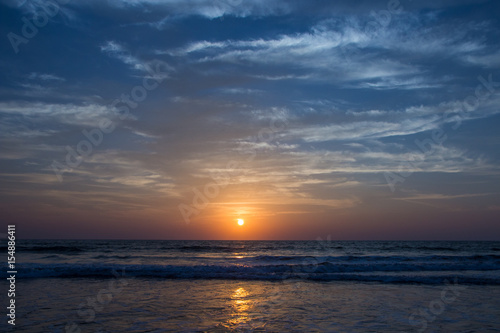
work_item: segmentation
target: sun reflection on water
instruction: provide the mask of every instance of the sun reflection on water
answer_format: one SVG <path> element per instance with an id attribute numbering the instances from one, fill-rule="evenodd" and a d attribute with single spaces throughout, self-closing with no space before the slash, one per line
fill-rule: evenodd
<path id="1" fill-rule="evenodd" d="M 247 255 L 247 253 L 245 252 L 235 252 L 233 253 L 232 254 L 232 255 L 234 258 L 241 259 L 245 258 Z"/>
<path id="2" fill-rule="evenodd" d="M 232 326 L 237 326 L 245 323 L 249 321 L 248 311 L 252 306 L 251 300 L 248 299 L 250 295 L 248 291 L 241 287 L 236 289 L 231 296 L 231 305 L 235 311 L 231 315 L 231 319 L 227 322 Z"/>

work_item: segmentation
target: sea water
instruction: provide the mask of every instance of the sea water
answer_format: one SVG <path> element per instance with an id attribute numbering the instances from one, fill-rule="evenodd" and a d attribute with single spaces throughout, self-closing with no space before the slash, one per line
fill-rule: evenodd
<path id="1" fill-rule="evenodd" d="M 292 241 L 156 241 L 22 240 L 17 244 L 16 319 L 15 331 L 25 332 L 348 332 L 500 332 L 500 242 Z M 4 317 L 2 331 L 13 330 Z M 3 291 L 8 290 L 4 277 Z"/>

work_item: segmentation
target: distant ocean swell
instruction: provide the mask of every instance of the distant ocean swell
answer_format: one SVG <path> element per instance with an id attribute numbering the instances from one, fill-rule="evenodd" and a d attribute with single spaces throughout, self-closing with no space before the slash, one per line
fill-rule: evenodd
<path id="1" fill-rule="evenodd" d="M 432 263 L 428 264 L 381 263 L 337 264 L 323 262 L 314 264 L 252 265 L 196 265 L 192 266 L 174 265 L 134 265 L 112 264 L 20 264 L 18 270 L 18 277 L 23 278 L 104 278 L 113 276 L 112 271 L 121 271 L 127 277 L 174 279 L 228 279 L 251 280 L 282 280 L 289 279 L 331 281 L 348 281 L 392 283 L 412 283 L 435 284 L 458 278 L 459 283 L 474 284 L 500 285 L 500 279 L 498 273 L 498 262 L 496 265 L 486 262 L 471 265 L 456 263 L 445 265 Z"/>
<path id="2" fill-rule="evenodd" d="M 95 240 L 28 240 L 20 242 L 17 248 L 18 260 L 16 267 L 19 279 L 68 278 L 112 278 L 114 271 L 124 272 L 125 277 L 132 278 L 176 279 L 216 279 L 277 281 L 292 279 L 298 280 L 438 284 L 457 279 L 460 284 L 500 285 L 500 242 L 458 242 L 436 241 L 397 242 L 385 241 L 184 241 L 117 241 Z"/>
<path id="3" fill-rule="evenodd" d="M 491 265 L 500 269 L 500 255 L 482 255 L 460 256 L 447 256 L 439 255 L 411 257 L 403 256 L 321 256 L 317 257 L 311 256 L 276 256 L 262 255 L 247 257 L 243 260 L 234 256 L 227 256 L 222 258 L 228 262 L 256 262 L 269 263 L 276 262 L 303 263 L 309 262 L 322 263 L 336 263 L 340 264 L 345 263 L 374 262 L 398 262 L 402 263 L 411 262 L 434 262 L 442 265 L 443 263 L 458 262 L 463 266 L 465 263 L 479 265 Z M 134 255 L 98 254 L 88 258 L 95 259 L 146 259 L 141 255 Z M 202 260 L 206 262 L 213 260 L 221 260 L 221 257 L 211 257 L 207 256 L 203 257 L 189 256 L 160 256 L 156 255 L 155 258 L 168 260 L 175 259 L 181 259 Z M 60 255 L 53 254 L 42 257 L 47 259 L 54 258 L 64 259 L 64 257 Z"/>
<path id="4" fill-rule="evenodd" d="M 75 245 L 24 245 L 18 244 L 18 250 L 24 252 L 30 252 L 34 253 L 38 252 L 63 253 L 91 252 L 95 251 L 106 252 L 113 252 L 117 250 L 130 250 L 132 249 L 139 250 L 147 248 L 141 244 L 134 247 L 135 244 L 118 245 L 108 246 L 100 244 L 96 247 L 95 244 L 86 244 L 82 241 Z M 208 253 L 230 253 L 249 250 L 251 248 L 261 251 L 276 250 L 276 246 L 220 245 L 191 245 L 179 246 L 177 243 L 170 246 L 166 245 L 156 247 L 155 250 L 162 251 L 168 251 L 173 250 L 181 252 Z M 395 252 L 407 251 L 411 252 L 418 251 L 457 252 L 465 250 L 459 247 L 415 245 L 399 245 L 397 246 L 380 246 L 371 248 L 381 252 L 388 252 L 397 251 Z M 336 245 L 328 246 L 328 243 L 319 243 L 314 245 L 321 245 L 321 249 L 319 246 L 310 246 L 314 249 L 315 247 L 321 251 L 337 251 L 347 249 L 350 247 Z M 280 245 L 279 250 L 294 250 L 297 248 L 293 245 Z M 486 249 L 492 252 L 500 252 L 500 248 L 496 247 L 487 247 Z M 0 244 L 0 251 L 7 250 L 7 244 Z"/>

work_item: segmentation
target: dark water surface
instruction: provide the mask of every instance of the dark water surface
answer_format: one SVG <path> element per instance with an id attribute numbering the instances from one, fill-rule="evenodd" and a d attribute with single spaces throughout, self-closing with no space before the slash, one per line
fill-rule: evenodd
<path id="1" fill-rule="evenodd" d="M 20 241 L 17 245 L 17 275 L 16 294 L 17 314 L 15 331 L 24 332 L 312 332 L 500 332 L 500 242 L 399 242 L 295 241 Z M 4 319 L 0 331 L 12 331 Z M 7 290 L 7 284 L 3 278 L 2 290 Z"/>

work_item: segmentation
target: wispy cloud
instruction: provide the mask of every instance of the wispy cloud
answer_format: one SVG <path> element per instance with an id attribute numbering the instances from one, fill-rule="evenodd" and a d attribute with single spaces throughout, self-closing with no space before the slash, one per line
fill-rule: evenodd
<path id="1" fill-rule="evenodd" d="M 477 65 L 483 66 L 487 68 L 500 68 L 500 52 L 495 52 L 497 53 L 491 53 L 483 55 L 471 55 L 464 57 L 464 60 L 472 64 Z"/>
<path id="2" fill-rule="evenodd" d="M 0 103 L 0 113 L 15 115 L 21 115 L 29 119 L 36 119 L 40 121 L 58 122 L 62 124 L 67 124 L 98 127 L 101 120 L 105 118 L 110 119 L 117 118 L 118 115 L 115 110 L 109 107 L 95 104 L 85 105 L 63 104 L 39 103 L 27 103 L 10 102 L 6 103 Z"/>
<path id="3" fill-rule="evenodd" d="M 127 65 L 134 70 L 141 72 L 143 75 L 146 74 L 146 77 L 151 77 L 154 75 L 156 79 L 163 79 L 168 78 L 168 72 L 175 70 L 165 62 L 161 62 L 161 73 L 158 73 L 158 68 L 154 67 L 159 63 L 157 59 L 148 60 L 144 60 L 131 54 L 125 46 L 115 41 L 108 41 L 100 46 L 100 50 L 108 55 L 113 58 L 117 59 Z M 133 73 L 132 76 L 136 76 Z"/>
<path id="4" fill-rule="evenodd" d="M 186 58 L 197 64 L 212 63 L 225 63 L 238 65 L 244 68 L 250 64 L 261 66 L 252 70 L 251 76 L 271 80 L 308 79 L 328 79 L 338 83 L 349 82 L 345 87 L 385 90 L 390 89 L 438 89 L 448 82 L 449 77 L 433 77 L 422 60 L 426 59 L 430 62 L 438 53 L 441 57 L 474 59 L 474 54 L 484 51 L 484 40 L 477 37 L 478 32 L 488 27 L 482 23 L 472 23 L 464 25 L 452 35 L 448 35 L 449 28 L 446 24 L 436 25 L 434 17 L 422 20 L 413 14 L 404 13 L 392 20 L 391 24 L 374 32 L 364 28 L 370 18 L 352 16 L 342 19 L 338 18 L 323 21 L 310 28 L 309 32 L 300 32 L 247 40 L 226 40 L 212 41 L 204 40 L 193 42 L 181 48 L 160 51 L 156 53 Z M 289 72 L 270 75 L 267 70 L 271 65 L 278 69 L 287 67 Z M 419 61 L 412 64 L 399 60 L 411 56 L 419 56 Z M 433 25 L 427 27 L 428 22 Z"/>
<path id="5" fill-rule="evenodd" d="M 143 62 L 137 58 L 131 55 L 129 51 L 125 47 L 118 43 L 114 41 L 108 41 L 100 46 L 101 51 L 106 53 L 110 56 L 119 60 L 137 70 L 143 71 L 147 70 Z"/>
<path id="6" fill-rule="evenodd" d="M 51 81 L 59 81 L 63 82 L 66 81 L 65 79 L 56 75 L 52 74 L 42 73 L 37 73 L 33 72 L 29 74 L 28 79 L 32 80 Z"/>
<path id="7" fill-rule="evenodd" d="M 261 0 L 248 1 L 236 0 L 190 0 L 186 1 L 182 0 L 115 0 L 110 3 L 116 6 L 133 6 L 135 7 L 149 5 L 154 5 L 164 9 L 174 15 L 188 16 L 191 15 L 199 15 L 211 19 L 218 18 L 226 15 L 239 17 L 256 16 L 263 16 L 289 13 L 291 4 L 281 0 L 269 0 L 265 1 Z"/>
<path id="8" fill-rule="evenodd" d="M 439 117 L 435 116 L 430 118 L 420 118 L 408 120 L 404 120 L 399 123 L 393 122 L 369 121 L 364 121 L 341 124 L 335 124 L 326 126 L 322 125 L 291 130 L 289 134 L 293 137 L 297 137 L 302 139 L 307 142 L 319 142 L 335 140 L 357 140 L 374 139 L 393 136 L 404 135 L 409 135 L 437 128 L 439 125 L 438 121 Z"/>

